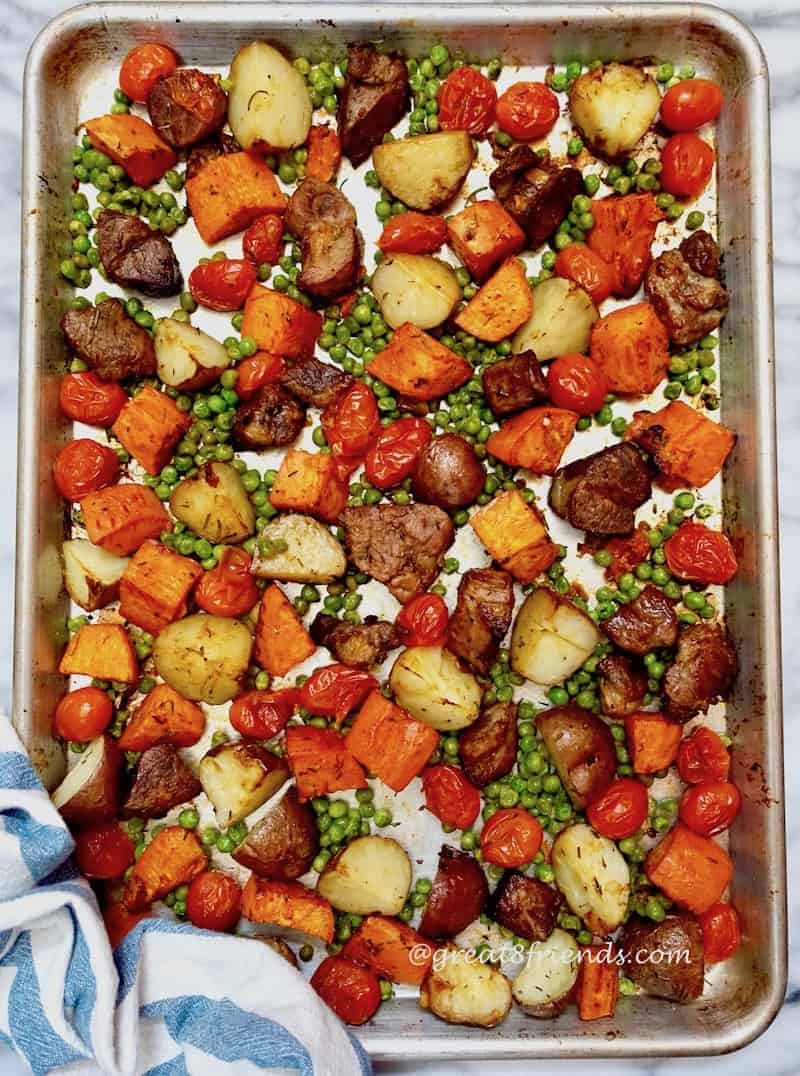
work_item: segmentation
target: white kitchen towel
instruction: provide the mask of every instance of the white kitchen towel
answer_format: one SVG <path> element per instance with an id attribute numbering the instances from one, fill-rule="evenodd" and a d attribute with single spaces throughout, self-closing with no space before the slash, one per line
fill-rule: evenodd
<path id="1" fill-rule="evenodd" d="M 222 1076 L 274 1070 L 306 1076 L 370 1076 L 367 1054 L 296 970 L 268 946 L 162 919 L 142 921 L 112 953 L 93 891 L 73 866 L 71 835 L 47 795 L 8 720 L 0 716 L 0 1040 L 15 1048 L 37 1075 L 63 1066 L 69 1073 L 101 1073 L 105 1076 Z"/>

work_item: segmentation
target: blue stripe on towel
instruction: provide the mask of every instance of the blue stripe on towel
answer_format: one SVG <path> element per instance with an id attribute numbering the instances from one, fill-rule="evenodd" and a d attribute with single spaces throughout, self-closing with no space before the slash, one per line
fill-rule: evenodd
<path id="1" fill-rule="evenodd" d="M 1 752 L 0 757 L 0 787 L 7 788 L 14 788 L 27 791 L 43 789 L 41 783 L 34 769 L 25 755 L 17 752 Z"/>
<path id="2" fill-rule="evenodd" d="M 6 832 L 16 837 L 19 842 L 21 854 L 31 875 L 36 882 L 41 881 L 55 869 L 71 852 L 73 845 L 72 839 L 67 829 L 38 823 L 28 812 L 12 809 L 2 812 L 2 824 Z"/>

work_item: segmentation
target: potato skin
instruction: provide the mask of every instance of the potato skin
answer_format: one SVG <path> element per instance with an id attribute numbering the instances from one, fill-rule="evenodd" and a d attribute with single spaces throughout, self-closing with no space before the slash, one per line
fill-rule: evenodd
<path id="1" fill-rule="evenodd" d="M 405 138 L 377 145 L 373 151 L 373 165 L 383 185 L 394 195 L 411 208 L 425 211 L 447 203 L 458 191 L 472 164 L 474 153 L 470 137 L 465 131 L 445 131 Z"/>
<path id="2" fill-rule="evenodd" d="M 308 870 L 319 849 L 319 836 L 314 814 L 309 805 L 300 803 L 295 788 L 290 788 L 276 807 L 271 811 L 253 828 L 234 854 L 233 859 L 262 877 L 282 881 L 294 881 Z"/>
<path id="3" fill-rule="evenodd" d="M 481 788 L 511 772 L 516 760 L 518 741 L 516 704 L 510 702 L 495 704 L 482 710 L 478 720 L 461 734 L 459 741 L 459 753 L 464 771 L 472 783 Z"/>
<path id="4" fill-rule="evenodd" d="M 615 777 L 617 763 L 616 752 L 612 735 L 605 723 L 593 714 L 577 707 L 567 706 L 551 708 L 538 716 L 536 723 L 572 802 L 577 808 L 582 809 L 608 786 Z"/>
<path id="5" fill-rule="evenodd" d="M 573 936 L 557 927 L 544 941 L 534 943 L 530 951 L 531 955 L 514 981 L 512 988 L 513 997 L 527 1015 L 542 1019 L 554 1018 L 564 1011 L 569 1003 L 579 971 L 579 948 Z"/>
<path id="6" fill-rule="evenodd" d="M 704 984 L 704 953 L 701 928 L 695 916 L 685 910 L 675 914 L 670 914 L 660 923 L 650 922 L 635 915 L 628 921 L 619 940 L 619 950 L 627 956 L 626 974 L 650 995 L 684 1004 L 701 996 Z M 651 962 L 650 957 L 657 952 L 661 954 L 675 954 L 671 960 L 663 956 Z"/>
<path id="7" fill-rule="evenodd" d="M 562 902 L 560 895 L 555 889 L 538 880 L 514 871 L 506 874 L 493 894 L 491 916 L 499 924 L 513 931 L 515 935 L 534 941 L 544 941 L 555 929 L 559 908 Z"/>
<path id="8" fill-rule="evenodd" d="M 153 818 L 163 817 L 171 809 L 179 804 L 190 801 L 202 791 L 202 786 L 183 760 L 177 749 L 169 744 L 159 744 L 144 751 L 139 760 L 133 785 L 122 809 L 122 816 L 128 818 L 134 817 Z"/>
<path id="9" fill-rule="evenodd" d="M 90 825 L 114 816 L 119 808 L 122 791 L 122 771 L 123 757 L 116 740 L 105 734 L 102 738 L 102 748 L 94 768 L 81 785 L 65 802 L 58 802 L 57 793 L 70 779 L 71 771 L 54 794 L 54 801 L 65 821 L 71 825 Z"/>
<path id="10" fill-rule="evenodd" d="M 425 936 L 435 938 L 452 938 L 478 917 L 488 901 L 488 882 L 480 865 L 469 853 L 458 851 L 445 844 L 440 851 L 437 871 L 419 929 Z"/>
<path id="11" fill-rule="evenodd" d="M 472 504 L 482 491 L 486 477 L 485 472 L 471 444 L 457 434 L 448 433 L 433 438 L 419 455 L 412 479 L 412 490 L 417 501 L 435 505 L 445 510 L 452 510 Z"/>

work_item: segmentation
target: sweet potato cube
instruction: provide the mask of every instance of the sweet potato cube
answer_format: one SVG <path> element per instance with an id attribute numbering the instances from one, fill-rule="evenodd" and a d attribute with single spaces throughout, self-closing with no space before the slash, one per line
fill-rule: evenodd
<path id="1" fill-rule="evenodd" d="M 524 233 L 512 216 L 496 200 L 484 200 L 475 202 L 447 219 L 448 243 L 475 280 L 484 280 L 497 263 L 522 251 L 526 242 Z"/>
<path id="2" fill-rule="evenodd" d="M 162 543 L 149 539 L 142 545 L 128 564 L 120 580 L 120 613 L 125 619 L 155 635 L 170 623 L 182 617 L 186 612 L 189 593 L 204 573 L 198 562 L 167 549 Z"/>
<path id="3" fill-rule="evenodd" d="M 365 788 L 367 784 L 362 767 L 350 752 L 342 735 L 333 729 L 310 726 L 289 726 L 286 730 L 286 749 L 290 767 L 295 778 L 299 800 L 304 801 L 316 796 L 327 795 L 338 791 Z"/>
<path id="4" fill-rule="evenodd" d="M 154 836 L 134 865 L 123 894 L 123 903 L 128 911 L 135 912 L 143 910 L 178 886 L 189 883 L 207 868 L 207 856 L 200 841 L 193 831 L 177 826 L 168 826 Z"/>
<path id="5" fill-rule="evenodd" d="M 537 510 L 526 503 L 518 491 L 512 490 L 500 494 L 471 516 L 470 525 L 495 561 L 522 583 L 531 582 L 554 562 L 558 554 L 558 546 L 550 539 L 545 523 Z"/>
<path id="6" fill-rule="evenodd" d="M 162 744 L 168 744 L 178 747 L 188 747 L 197 743 L 202 736 L 205 728 L 205 716 L 201 708 L 181 695 L 170 686 L 162 683 L 152 689 L 130 717 L 118 744 L 123 750 L 140 751 Z"/>
<path id="7" fill-rule="evenodd" d="M 395 792 L 401 791 L 423 769 L 439 742 L 438 732 L 411 716 L 376 690 L 371 693 L 362 706 L 346 738 L 346 746 L 357 760 Z"/>
<path id="8" fill-rule="evenodd" d="M 615 310 L 595 322 L 591 330 L 590 355 L 604 372 L 609 391 L 629 395 L 644 395 L 652 392 L 666 375 L 669 364 L 669 339 L 666 329 L 649 302 L 642 302 Z"/>
<path id="9" fill-rule="evenodd" d="M 662 840 L 649 854 L 645 863 L 645 872 L 649 880 L 677 904 L 700 916 L 721 898 L 733 875 L 733 864 L 727 852 L 710 838 L 696 834 L 682 823 L 678 821 Z"/>
<path id="10" fill-rule="evenodd" d="M 175 447 L 192 425 L 192 417 L 186 412 L 181 411 L 170 397 L 151 386 L 147 385 L 124 405 L 111 430 L 126 449 L 142 466 L 151 475 L 159 474 L 173 456 Z"/>
<path id="11" fill-rule="evenodd" d="M 159 537 L 163 531 L 171 529 L 171 521 L 161 502 L 151 488 L 139 484 L 127 483 L 105 488 L 87 495 L 80 504 L 89 540 L 108 552 L 120 557 L 128 556 L 140 547 L 146 539 Z"/>
<path id="12" fill-rule="evenodd" d="M 309 178 L 313 178 L 325 182 L 332 181 L 338 170 L 341 159 L 341 145 L 338 133 L 333 128 L 326 124 L 312 126 L 309 131 L 307 140 L 308 156 L 305 175 Z"/>
<path id="13" fill-rule="evenodd" d="M 574 412 L 551 406 L 538 406 L 506 420 L 497 431 L 490 436 L 486 443 L 487 450 L 498 459 L 515 467 L 524 467 L 538 474 L 553 474 L 557 468 L 563 453 L 573 436 L 578 417 Z"/>
<path id="14" fill-rule="evenodd" d="M 272 172 L 263 160 L 246 152 L 230 154 L 224 154 L 210 160 L 186 184 L 187 197 L 192 216 L 202 239 L 208 244 L 212 244 L 230 235 L 243 230 L 258 217 L 268 213 L 284 213 L 287 202 Z"/>
<path id="15" fill-rule="evenodd" d="M 392 982 L 419 986 L 426 976 L 432 963 L 434 946 L 428 945 L 428 958 L 420 959 L 426 939 L 409 925 L 391 917 L 370 914 L 361 924 L 345 945 L 342 955 L 371 969 L 375 974 Z"/>
<path id="16" fill-rule="evenodd" d="M 330 523 L 335 522 L 346 505 L 349 491 L 332 454 L 312 453 L 301 450 L 289 449 L 284 456 L 270 493 L 270 501 L 276 509 L 300 512 Z"/>
<path id="17" fill-rule="evenodd" d="M 429 400 L 443 396 L 466 382 L 472 376 L 473 370 L 469 362 L 411 323 L 407 321 L 395 331 L 391 341 L 369 364 L 369 373 L 400 393 L 412 399 Z"/>
<path id="18" fill-rule="evenodd" d="M 138 186 L 148 187 L 163 177 L 166 172 L 175 165 L 177 158 L 172 148 L 161 139 L 152 126 L 140 117 L 132 114 L 109 114 L 87 121 L 84 126 L 94 148 L 106 154 L 114 163 L 123 167 L 131 180 Z"/>
<path id="19" fill-rule="evenodd" d="M 626 740 L 634 771 L 640 774 L 651 774 L 667 768 L 675 761 L 682 734 L 682 725 L 659 713 L 642 711 L 631 714 L 625 717 Z"/>
<path id="20" fill-rule="evenodd" d="M 504 262 L 456 317 L 455 322 L 463 331 L 485 341 L 496 343 L 508 337 L 529 319 L 533 309 L 533 294 L 528 282 L 524 264 L 514 256 Z"/>
<path id="21" fill-rule="evenodd" d="M 721 470 L 736 441 L 736 435 L 724 425 L 715 422 L 681 401 L 673 401 L 656 413 L 636 412 L 624 438 L 637 441 L 653 458 L 668 488 L 686 485 L 701 488 L 713 479 Z"/>
<path id="22" fill-rule="evenodd" d="M 588 945 L 581 948 L 581 960 L 579 974 L 576 986 L 576 996 L 579 1017 L 584 1022 L 614 1015 L 619 994 L 619 969 L 615 962 L 613 949 L 605 945 Z"/>
<path id="23" fill-rule="evenodd" d="M 244 887 L 242 898 L 242 916 L 252 922 L 268 924 L 299 931 L 330 944 L 334 937 L 334 912 L 329 902 L 312 890 L 297 882 L 270 881 L 251 875 Z"/>
<path id="24" fill-rule="evenodd" d="M 84 675 L 101 680 L 132 684 L 139 680 L 139 667 L 135 652 L 127 632 L 120 624 L 101 623 L 83 625 L 70 639 L 59 666 L 59 671 L 66 675 L 75 674 Z"/>
<path id="25" fill-rule="evenodd" d="M 266 588 L 262 596 L 256 629 L 254 655 L 255 661 L 272 676 L 283 676 L 315 652 L 316 646 L 306 630 L 293 606 L 275 583 Z"/>
<path id="26" fill-rule="evenodd" d="M 287 359 L 306 358 L 313 355 L 315 345 L 321 331 L 322 319 L 320 314 L 307 308 L 295 300 L 274 290 L 256 284 L 250 292 L 244 307 L 241 334 L 255 339 L 259 350 Z"/>

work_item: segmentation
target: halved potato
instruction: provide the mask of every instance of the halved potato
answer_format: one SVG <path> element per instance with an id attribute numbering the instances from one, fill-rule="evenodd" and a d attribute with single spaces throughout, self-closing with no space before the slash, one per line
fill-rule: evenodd
<path id="1" fill-rule="evenodd" d="M 282 54 L 266 43 L 254 42 L 240 49 L 231 66 L 230 77 L 234 84 L 228 96 L 228 118 L 233 134 L 243 149 L 284 150 L 302 145 L 305 141 L 311 124 L 313 107 L 304 78 Z"/>
<path id="2" fill-rule="evenodd" d="M 579 973 L 579 947 L 574 937 L 560 928 L 555 928 L 546 940 L 535 942 L 529 950 L 529 956 L 512 985 L 513 998 L 529 1015 L 541 1018 L 551 1018 L 560 1014 L 566 1007 Z"/>
<path id="3" fill-rule="evenodd" d="M 515 672 L 538 684 L 549 686 L 561 683 L 573 673 L 590 657 L 601 637 L 592 619 L 569 600 L 546 587 L 538 587 L 528 595 L 518 611 L 512 632 L 511 647 L 511 665 Z"/>
<path id="4" fill-rule="evenodd" d="M 95 545 L 86 539 L 75 539 L 63 543 L 62 548 L 65 587 L 72 600 L 86 611 L 95 611 L 118 599 L 120 579 L 129 562 L 129 558 L 118 557 Z"/>
<path id="5" fill-rule="evenodd" d="M 434 964 L 420 988 L 420 1005 L 449 1023 L 491 1028 L 503 1021 L 510 1010 L 512 997 L 511 983 L 501 972 L 488 963 L 480 961 L 474 952 L 451 945 L 435 954 Z"/>
<path id="6" fill-rule="evenodd" d="M 597 835 L 585 822 L 570 826 L 560 833 L 553 844 L 551 859 L 556 883 L 573 912 L 582 918 L 590 930 L 599 935 L 611 934 L 624 920 L 630 893 L 630 873 L 627 863 L 613 840 Z"/>
<path id="7" fill-rule="evenodd" d="M 172 687 L 187 698 L 215 705 L 221 704 L 235 697 L 240 691 L 249 664 L 253 641 L 250 631 L 240 620 L 197 613 L 170 624 L 159 635 L 153 647 L 153 656 L 158 674 Z"/>
<path id="8" fill-rule="evenodd" d="M 231 363 L 231 359 L 223 345 L 212 337 L 189 324 L 170 318 L 163 318 L 157 324 L 154 337 L 158 376 L 165 385 L 185 391 L 191 391 L 212 384 Z"/>
<path id="9" fill-rule="evenodd" d="M 376 146 L 373 151 L 373 163 L 382 185 L 395 197 L 412 208 L 426 210 L 438 207 L 449 201 L 459 190 L 472 165 L 474 153 L 471 137 L 464 131 L 446 131 L 390 141 Z"/>
<path id="10" fill-rule="evenodd" d="M 241 481 L 239 473 L 228 463 L 214 462 L 205 464 L 196 475 L 184 479 L 176 485 L 170 498 L 170 507 L 176 518 L 187 525 L 196 534 L 214 544 L 237 544 L 252 535 L 255 529 L 255 510 Z"/>
<path id="11" fill-rule="evenodd" d="M 324 524 L 308 516 L 289 513 L 272 520 L 262 531 L 262 536 L 273 542 L 286 541 L 287 551 L 267 556 L 257 552 L 253 556 L 251 571 L 257 578 L 308 583 L 329 583 L 346 573 L 346 559 L 342 546 Z"/>
<path id="12" fill-rule="evenodd" d="M 338 910 L 364 916 L 374 913 L 397 915 L 402 910 L 411 886 L 412 872 L 409 856 L 394 839 L 374 836 L 365 836 L 353 840 L 328 864 L 318 880 L 317 891 Z"/>
<path id="13" fill-rule="evenodd" d="M 583 74 L 572 85 L 569 95 L 569 102 L 572 118 L 593 151 L 607 158 L 614 158 L 633 149 L 657 117 L 660 105 L 660 94 L 655 80 L 644 70 L 626 64 L 611 63 Z"/>
<path id="14" fill-rule="evenodd" d="M 575 283 L 561 277 L 552 277 L 541 282 L 533 289 L 533 311 L 529 320 L 517 330 L 512 341 L 512 353 L 517 353 L 532 349 L 540 363 L 568 353 L 588 353 L 591 328 L 599 314 L 589 295 Z"/>
<path id="15" fill-rule="evenodd" d="M 122 791 L 121 785 L 123 756 L 116 742 L 112 737 L 105 735 L 92 740 L 77 763 L 68 773 L 52 795 L 52 802 L 68 823 L 79 825 L 90 825 L 114 816 L 120 807 Z"/>
<path id="16" fill-rule="evenodd" d="M 398 704 L 419 720 L 438 730 L 451 731 L 467 727 L 478 718 L 482 694 L 478 680 L 461 665 L 457 657 L 442 646 L 409 647 L 396 659 L 390 675 L 390 686 Z"/>
<path id="17" fill-rule="evenodd" d="M 386 257 L 372 275 L 371 288 L 380 306 L 382 317 L 393 330 L 406 322 L 410 322 L 422 329 L 429 329 L 439 325 L 447 319 L 461 298 L 461 290 L 453 268 L 438 258 L 426 255 L 396 253 Z"/>
<path id="18" fill-rule="evenodd" d="M 219 825 L 224 828 L 243 819 L 263 804 L 289 779 L 290 773 L 285 761 L 258 743 L 223 743 L 209 751 L 201 760 L 198 767 L 198 776 L 204 791 L 212 805 Z"/>

